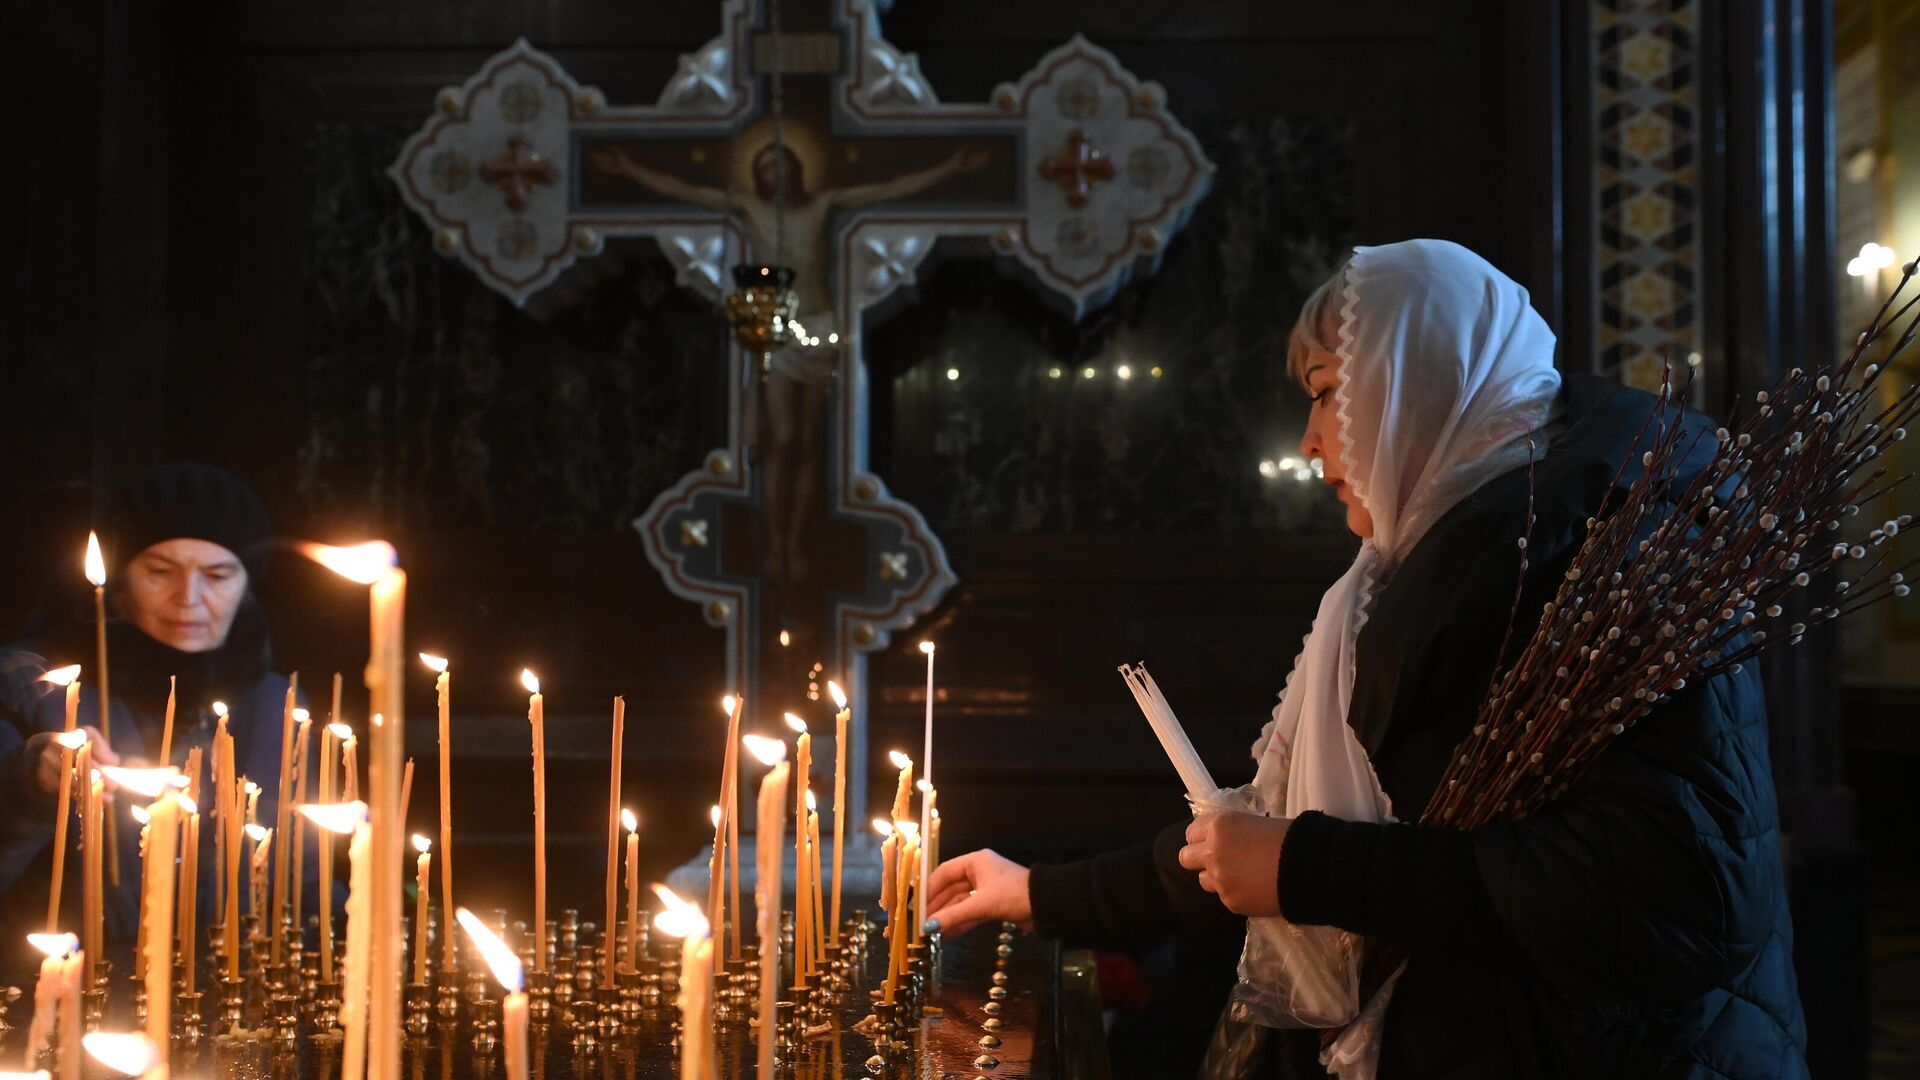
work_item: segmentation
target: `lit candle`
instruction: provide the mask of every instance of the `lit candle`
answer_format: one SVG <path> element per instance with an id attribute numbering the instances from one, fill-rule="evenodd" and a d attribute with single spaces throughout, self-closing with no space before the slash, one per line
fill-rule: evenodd
<path id="1" fill-rule="evenodd" d="M 605 894 L 605 909 L 602 986 L 613 986 L 616 965 L 619 885 L 619 855 L 621 778 L 625 705 L 623 697 L 615 696 L 613 703 L 611 742 L 610 787 L 607 824 Z"/>
<path id="2" fill-rule="evenodd" d="M 654 919 L 655 928 L 667 936 L 683 938 L 678 1004 L 681 1014 L 680 1080 L 711 1080 L 713 1064 L 711 1007 L 713 990 L 712 940 L 709 935 L 709 926 L 695 905 L 683 901 L 663 885 L 655 884 L 653 888 L 665 907 Z"/>
<path id="3" fill-rule="evenodd" d="M 367 1066 L 371 947 L 370 930 L 372 880 L 370 874 L 371 828 L 365 803 L 354 802 L 303 806 L 300 811 L 319 827 L 335 834 L 352 834 L 349 846 L 350 873 L 346 915 L 347 946 L 341 999 L 340 1022 L 344 1030 L 342 1056 L 342 1080 L 363 1080 Z M 398 955 L 399 948 L 396 937 L 391 948 L 381 950 Z"/>
<path id="4" fill-rule="evenodd" d="M 440 782 L 439 794 L 440 826 L 440 871 L 443 915 L 455 909 L 453 896 L 451 795 L 450 686 L 449 660 L 422 652 L 420 656 L 421 662 L 437 673 L 435 682 L 438 720 Z M 443 966 L 451 980 L 456 964 L 455 936 L 448 927 L 443 935 Z"/>
<path id="5" fill-rule="evenodd" d="M 782 716 L 789 728 L 798 733 L 796 748 L 797 781 L 794 786 L 795 810 L 796 882 L 794 990 L 804 989 L 812 967 L 812 950 L 808 943 L 812 935 L 811 890 L 808 883 L 809 869 L 806 797 L 809 789 L 811 762 L 811 735 L 805 722 L 789 711 Z"/>
<path id="6" fill-rule="evenodd" d="M 467 909 L 461 908 L 456 911 L 456 918 L 469 935 L 506 993 L 502 1003 L 503 1052 L 508 1080 L 527 1080 L 529 1072 L 528 1039 L 528 1002 L 524 989 L 524 973 L 520 960 L 508 946 Z"/>
<path id="7" fill-rule="evenodd" d="M 98 710 L 98 731 L 109 748 L 112 744 L 107 635 L 104 596 L 104 587 L 107 580 L 106 568 L 96 533 L 90 531 L 84 561 L 85 577 L 93 585 L 96 628 L 96 691 Z M 120 883 L 118 863 L 117 819 L 109 816 L 104 819 L 107 873 L 107 880 L 117 887 Z"/>
<path id="8" fill-rule="evenodd" d="M 897 822 L 898 842 L 895 855 L 896 875 L 893 906 L 889 915 L 889 935 L 890 941 L 888 974 L 883 989 L 883 1002 L 890 1004 L 894 1002 L 904 967 L 906 946 L 912 936 L 903 923 L 910 911 L 909 896 L 912 887 L 916 848 L 917 825 L 910 821 Z"/>
<path id="9" fill-rule="evenodd" d="M 533 970 L 538 973 L 547 970 L 546 899 L 546 864 L 544 724 L 544 701 L 538 677 L 529 670 L 523 669 L 520 680 L 529 693 L 528 717 L 531 728 L 534 810 L 535 900 L 532 932 L 535 944 Z"/>
<path id="10" fill-rule="evenodd" d="M 160 1048 L 165 1044 L 157 1043 L 147 1034 L 136 1032 L 128 1033 L 90 1032 L 80 1039 L 76 1030 L 76 1044 L 84 1046 L 86 1052 L 109 1071 L 128 1076 L 140 1076 L 145 1080 L 165 1080 L 169 1070 L 167 1056 Z M 79 1076 L 78 1050 L 75 1050 L 74 1072 L 63 1072 L 63 1076 Z"/>
<path id="11" fill-rule="evenodd" d="M 898 781 L 895 799 L 892 806 L 891 816 L 896 823 L 910 819 L 912 782 L 913 774 L 913 760 L 902 751 L 891 751 L 889 757 L 891 762 L 898 771 Z"/>
<path id="12" fill-rule="evenodd" d="M 933 758 L 935 684 L 934 680 L 935 644 L 928 640 L 920 642 L 920 649 L 926 658 L 926 676 L 921 790 L 923 794 L 918 834 L 923 840 L 931 831 L 929 812 L 932 808 Z M 916 880 L 914 935 L 919 936 L 924 918 L 924 907 L 928 876 L 927 862 L 922 856 Z"/>
<path id="13" fill-rule="evenodd" d="M 63 1018 L 63 1012 L 72 1012 L 70 1031 L 75 1038 L 69 1041 L 69 1030 L 60 1030 L 61 1071 L 63 1077 L 79 1074 L 68 1070 L 78 1068 L 78 1047 L 69 1043 L 77 1040 L 79 1027 L 78 996 L 69 1004 L 67 998 L 76 956 L 82 956 L 79 939 L 70 933 L 45 932 L 26 935 L 29 943 L 44 954 L 35 991 L 33 1016 L 26 1043 L 25 1064 L 31 1066 L 52 1043 L 56 1026 Z"/>
<path id="14" fill-rule="evenodd" d="M 73 779 L 76 752 L 89 741 L 86 732 L 75 728 L 72 723 L 75 714 L 77 681 L 70 677 L 67 686 L 67 707 L 68 727 L 54 739 L 61 748 L 61 777 L 55 824 L 47 924 L 47 931 L 52 933 L 58 924 L 59 907 L 62 894 Z M 77 674 L 78 667 L 62 670 Z M 47 678 L 52 682 L 56 673 L 49 672 Z"/>
<path id="15" fill-rule="evenodd" d="M 415 833 L 412 837 L 412 844 L 418 853 L 416 861 L 416 903 L 414 925 L 414 949 L 412 981 L 423 986 L 427 980 L 427 950 L 430 883 L 431 839 Z"/>
<path id="16" fill-rule="evenodd" d="M 844 859 L 846 769 L 848 733 L 851 714 L 845 694 L 837 684 L 830 680 L 827 687 L 836 707 L 836 752 L 833 811 L 835 840 L 831 897 L 831 944 L 837 947 L 840 943 L 842 912 L 841 900 Z"/>
<path id="17" fill-rule="evenodd" d="M 164 790 L 149 807 L 149 864 L 156 872 L 147 874 L 142 884 L 142 920 L 147 926 L 145 985 L 147 1001 L 146 1034 L 156 1047 L 167 1047 L 170 1036 L 170 1014 L 174 949 L 174 886 L 173 875 L 183 809 L 181 797 Z M 155 1067 L 163 1077 L 167 1074 L 164 1061 Z"/>
<path id="18" fill-rule="evenodd" d="M 242 787 L 245 798 L 246 812 L 245 816 L 248 824 L 258 824 L 258 801 L 262 791 L 259 785 L 242 776 Z"/>
<path id="19" fill-rule="evenodd" d="M 291 803 L 292 754 L 294 749 L 295 709 L 297 701 L 298 672 L 290 676 L 283 703 L 275 825 L 275 835 L 283 839 L 274 849 L 271 912 L 271 964 L 278 965 L 283 962 L 284 953 L 287 876 L 286 839 L 289 835 Z"/>
<path id="20" fill-rule="evenodd" d="M 249 860 L 249 910 L 258 915 L 266 904 L 268 897 L 267 871 L 272 851 L 273 829 L 250 822 L 245 828 L 246 834 L 253 844 L 252 854 Z"/>
<path id="21" fill-rule="evenodd" d="M 638 967 L 639 895 L 637 817 L 631 809 L 623 809 L 621 813 L 622 823 L 628 832 L 625 855 L 627 895 L 628 899 L 625 944 L 628 971 L 635 971 Z"/>
<path id="22" fill-rule="evenodd" d="M 724 913 L 723 909 L 725 884 L 725 815 L 721 804 L 716 803 L 711 807 L 710 816 L 714 829 L 714 840 L 709 863 L 709 896 L 708 923 L 722 934 L 722 945 L 724 945 Z M 717 965 L 723 963 L 720 949 L 716 949 L 713 960 Z M 726 786 L 723 781 L 722 788 L 723 794 Z"/>
<path id="23" fill-rule="evenodd" d="M 758 803 L 756 914 L 758 949 L 761 969 L 759 1011 L 759 1076 L 772 1077 L 777 1023 L 775 1004 L 779 993 L 780 912 L 783 893 L 782 882 L 786 792 L 790 770 L 783 741 L 747 734 L 742 741 L 753 757 L 770 767 L 760 785 Z"/>
<path id="24" fill-rule="evenodd" d="M 369 775 L 372 866 L 368 873 L 370 938 L 384 944 L 372 952 L 370 967 L 369 1071 L 375 1080 L 394 1080 L 399 1075 L 403 957 L 400 949 L 403 900 L 402 861 L 406 834 L 400 787 L 404 746 L 404 699 L 402 669 L 406 576 L 391 545 L 380 540 L 345 549 L 306 544 L 303 551 L 342 576 L 369 587 L 370 645 L 364 679 L 371 701 L 372 759 Z"/>

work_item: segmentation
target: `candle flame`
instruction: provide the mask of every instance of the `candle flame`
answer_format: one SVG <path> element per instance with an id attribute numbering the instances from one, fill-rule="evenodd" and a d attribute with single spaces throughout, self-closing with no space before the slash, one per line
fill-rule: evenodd
<path id="1" fill-rule="evenodd" d="M 247 837 L 257 845 L 267 839 L 270 832 L 268 828 L 256 823 L 247 823 L 244 828 Z"/>
<path id="2" fill-rule="evenodd" d="M 779 634 L 779 642 L 782 647 L 790 646 L 791 642 L 791 635 L 788 630 L 782 629 Z"/>
<path id="3" fill-rule="evenodd" d="M 175 793 L 174 797 L 184 813 L 196 816 L 199 812 L 196 801 L 184 793 Z"/>
<path id="4" fill-rule="evenodd" d="M 297 723 L 304 724 L 308 723 L 311 719 L 311 715 L 308 709 L 301 707 L 297 707 L 292 710 L 292 716 Z"/>
<path id="5" fill-rule="evenodd" d="M 212 703 L 211 708 L 216 717 L 221 718 L 225 718 L 229 716 L 230 711 L 228 706 L 222 701 L 217 700 Z"/>
<path id="6" fill-rule="evenodd" d="M 308 543 L 297 545 L 302 554 L 347 579 L 363 585 L 370 585 L 398 566 L 397 553 L 390 543 L 376 540 L 345 547 Z"/>
<path id="7" fill-rule="evenodd" d="M 910 767 L 912 763 L 912 759 L 905 753 L 901 751 L 896 750 L 889 752 L 889 759 L 894 767 L 899 770 L 904 770 Z"/>
<path id="8" fill-rule="evenodd" d="M 300 812 L 317 825 L 330 831 L 341 834 L 350 834 L 358 826 L 367 820 L 367 803 L 356 801 L 348 803 L 322 804 L 306 804 L 299 807 Z"/>
<path id="9" fill-rule="evenodd" d="M 698 907 L 683 900 L 664 885 L 655 882 L 651 887 L 663 903 L 664 909 L 654 917 L 653 926 L 667 936 L 694 939 L 706 937 L 710 931 L 710 926 Z"/>
<path id="10" fill-rule="evenodd" d="M 939 809 L 935 808 L 930 810 L 930 816 L 932 820 L 937 822 L 941 817 L 941 813 Z"/>
<path id="11" fill-rule="evenodd" d="M 872 826 L 876 833 L 883 837 L 891 837 L 894 832 L 894 828 L 891 822 L 884 818 L 874 818 L 872 821 Z"/>
<path id="12" fill-rule="evenodd" d="M 808 788 L 805 793 L 805 805 L 809 811 L 816 811 L 818 807 L 816 798 L 812 789 Z"/>
<path id="13" fill-rule="evenodd" d="M 449 662 L 447 658 L 433 655 L 425 652 L 421 652 L 417 655 L 424 665 L 436 673 L 444 673 L 448 670 Z"/>
<path id="14" fill-rule="evenodd" d="M 243 792 L 247 797 L 256 796 L 261 793 L 262 789 L 257 783 L 243 777 Z"/>
<path id="15" fill-rule="evenodd" d="M 637 831 L 639 822 L 636 814 L 630 808 L 623 808 L 620 815 L 622 824 L 629 833 L 636 833 Z"/>
<path id="16" fill-rule="evenodd" d="M 787 751 L 783 741 L 754 734 L 748 734 L 742 737 L 743 744 L 749 752 L 764 765 L 771 767 L 785 760 Z"/>
<path id="17" fill-rule="evenodd" d="M 918 839 L 919 832 L 917 822 L 904 820 L 898 823 L 898 828 L 908 841 L 914 841 Z"/>
<path id="18" fill-rule="evenodd" d="M 346 740 L 354 738 L 354 734 L 349 725 L 341 722 L 334 722 L 329 724 L 327 730 L 338 740 Z"/>
<path id="19" fill-rule="evenodd" d="M 730 717 L 738 705 L 739 699 L 734 695 L 730 693 L 723 695 L 721 701 L 722 711 Z"/>
<path id="20" fill-rule="evenodd" d="M 520 993 L 524 983 L 524 969 L 518 956 L 474 914 L 463 906 L 456 910 L 456 919 L 468 933 L 502 987 L 510 993 Z"/>
<path id="21" fill-rule="evenodd" d="M 792 712 L 787 712 L 782 715 L 785 722 L 792 731 L 803 734 L 808 731 L 808 727 L 804 720 Z"/>
<path id="22" fill-rule="evenodd" d="M 411 837 L 411 843 L 416 852 L 423 854 L 427 853 L 430 849 L 432 841 L 426 836 L 419 834 L 413 834 Z"/>
<path id="23" fill-rule="evenodd" d="M 149 798 L 159 798 L 169 787 L 180 788 L 187 786 L 187 778 L 173 768 L 158 768 L 138 769 L 107 765 L 102 765 L 99 770 L 104 777 L 116 786 Z"/>
<path id="24" fill-rule="evenodd" d="M 828 685 L 829 693 L 835 703 L 837 710 L 844 711 L 848 706 L 848 700 L 844 692 L 835 681 L 829 680 Z"/>
<path id="25" fill-rule="evenodd" d="M 150 824 L 151 816 L 147 809 L 136 804 L 130 807 L 130 813 L 136 822 L 143 826 Z"/>
<path id="26" fill-rule="evenodd" d="M 921 778 L 914 785 L 916 789 L 923 794 L 930 793 L 933 789 L 929 779 Z"/>
<path id="27" fill-rule="evenodd" d="M 25 936 L 32 946 L 47 956 L 53 958 L 62 958 L 70 955 L 80 949 L 80 943 L 76 935 L 69 933 L 31 933 Z"/>
<path id="28" fill-rule="evenodd" d="M 54 737 L 54 741 L 65 749 L 76 751 L 88 743 L 90 737 L 84 728 L 77 728 Z"/>
<path id="29" fill-rule="evenodd" d="M 64 687 L 72 684 L 80 674 L 82 669 L 81 665 L 76 664 L 48 670 L 40 677 L 41 681 Z"/>
<path id="30" fill-rule="evenodd" d="M 375 728 L 379 728 L 383 726 L 384 722 L 384 716 L 380 713 L 374 713 L 370 718 L 370 727 Z"/>
<path id="31" fill-rule="evenodd" d="M 159 1050 L 144 1033 L 112 1033 L 96 1031 L 85 1035 L 81 1044 L 93 1058 L 110 1071 L 130 1076 L 142 1074 L 152 1069 L 159 1059 Z"/>
<path id="32" fill-rule="evenodd" d="M 710 821 L 715 828 L 719 827 L 723 814 L 722 807 L 716 803 L 710 809 Z"/>
<path id="33" fill-rule="evenodd" d="M 934 655 L 936 647 L 932 641 L 928 640 L 923 640 L 919 645 L 919 650 L 924 654 L 930 657 Z"/>
<path id="34" fill-rule="evenodd" d="M 97 588 L 104 586 L 107 579 L 105 566 L 97 534 L 90 531 L 88 538 L 84 562 L 86 579 Z"/>
<path id="35" fill-rule="evenodd" d="M 531 694 L 540 694 L 540 679 L 529 669 L 523 669 L 520 675 L 520 680 L 524 688 Z"/>

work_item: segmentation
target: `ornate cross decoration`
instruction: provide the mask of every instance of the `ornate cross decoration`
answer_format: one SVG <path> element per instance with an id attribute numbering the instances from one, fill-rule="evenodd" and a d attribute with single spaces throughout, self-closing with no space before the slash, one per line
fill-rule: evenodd
<path id="1" fill-rule="evenodd" d="M 929 255 L 989 255 L 1005 261 L 1077 316 L 1108 299 L 1136 270 L 1148 272 L 1210 184 L 1213 168 L 1192 136 L 1166 113 L 1163 90 L 1128 73 L 1111 54 L 1077 36 L 981 103 L 942 104 L 913 57 L 883 39 L 872 0 L 827 0 L 771 31 L 766 0 L 724 0 L 718 35 L 688 56 L 653 105 L 615 106 L 523 40 L 491 58 L 463 85 L 441 90 L 433 113 L 389 170 L 408 203 L 434 230 L 434 245 L 518 304 L 551 285 L 577 261 L 601 255 L 610 236 L 655 240 L 684 286 L 718 301 L 735 262 L 777 262 L 795 269 L 804 332 L 765 366 L 739 355 L 730 366 L 729 438 L 633 523 L 666 583 L 726 633 L 729 679 L 768 718 L 791 706 L 812 665 L 850 684 L 856 704 L 853 755 L 865 753 L 864 657 L 934 607 L 956 579 L 921 513 L 892 497 L 868 465 L 866 367 L 861 358 L 864 314 L 901 295 Z M 777 48 L 784 103 L 780 145 L 774 146 L 770 79 Z"/>

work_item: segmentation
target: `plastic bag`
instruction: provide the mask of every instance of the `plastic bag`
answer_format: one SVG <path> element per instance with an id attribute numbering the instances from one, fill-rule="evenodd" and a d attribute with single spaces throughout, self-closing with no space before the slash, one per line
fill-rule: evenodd
<path id="1" fill-rule="evenodd" d="M 1278 916 L 1248 918 L 1246 939 L 1231 999 L 1237 1018 L 1271 1028 L 1331 1028 L 1345 1025 L 1359 1014 L 1360 964 L 1360 937 L 1331 926 L 1297 926 Z M 1234 789 L 1221 789 L 1207 800 L 1192 800 L 1195 815 L 1230 810 L 1264 814 L 1263 798 L 1252 785 Z"/>

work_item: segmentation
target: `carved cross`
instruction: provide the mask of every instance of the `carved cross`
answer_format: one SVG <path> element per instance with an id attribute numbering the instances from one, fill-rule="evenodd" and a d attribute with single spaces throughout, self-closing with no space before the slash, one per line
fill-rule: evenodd
<path id="1" fill-rule="evenodd" d="M 501 189 L 508 207 L 514 210 L 523 210 L 535 186 L 554 183 L 559 173 L 552 164 L 533 151 L 526 136 L 517 132 L 508 137 L 502 156 L 481 164 L 481 175 L 489 183 Z"/>
<path id="2" fill-rule="evenodd" d="M 1116 173 L 1115 166 L 1094 147 L 1083 130 L 1076 128 L 1069 132 L 1065 144 L 1057 155 L 1042 162 L 1038 170 L 1042 177 L 1057 184 L 1065 194 L 1068 206 L 1077 209 L 1086 206 L 1095 181 L 1111 181 Z"/>
<path id="3" fill-rule="evenodd" d="M 1137 270 L 1149 272 L 1210 183 L 1213 168 L 1193 138 L 1166 113 L 1164 91 L 1127 73 L 1112 55 L 1076 36 L 980 103 L 943 104 L 912 57 L 885 41 L 871 0 L 787 6 L 788 22 L 772 34 L 767 0 L 723 0 L 719 35 L 689 55 L 652 105 L 614 106 L 524 41 L 491 58 L 465 84 L 440 91 L 435 111 L 389 170 L 410 205 L 432 225 L 436 249 L 465 263 L 488 285 L 521 304 L 617 236 L 654 239 L 684 286 L 718 300 L 737 261 L 776 262 L 795 268 L 805 339 L 762 365 L 741 355 L 730 368 L 729 442 L 657 499 L 634 526 L 667 585 L 725 633 L 730 683 L 768 720 L 799 703 L 799 672 L 819 667 L 849 686 L 856 706 L 850 760 L 865 760 L 865 655 L 932 609 L 955 581 L 940 543 L 917 510 L 893 498 L 868 466 L 866 372 L 861 355 L 864 314 L 898 296 L 933 251 L 998 256 L 1078 316 L 1109 298 Z M 785 105 L 780 149 L 773 148 L 770 78 L 777 50 Z M 865 769 L 856 769 L 852 805 L 863 806 Z"/>

